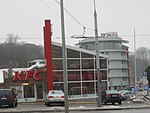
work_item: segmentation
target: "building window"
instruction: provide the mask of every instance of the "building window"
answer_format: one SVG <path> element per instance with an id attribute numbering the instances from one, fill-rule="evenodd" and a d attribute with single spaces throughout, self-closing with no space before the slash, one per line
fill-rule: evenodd
<path id="1" fill-rule="evenodd" d="M 53 70 L 63 70 L 63 64 L 62 59 L 53 60 L 55 59 L 52 60 L 53 66 Z"/>
<path id="2" fill-rule="evenodd" d="M 92 59 L 82 59 L 82 68 L 85 69 L 94 69 L 94 60 Z"/>
<path id="3" fill-rule="evenodd" d="M 80 81 L 81 79 L 80 75 L 80 71 L 68 71 L 68 81 Z"/>
<path id="4" fill-rule="evenodd" d="M 123 77 L 123 81 L 126 81 L 128 79 L 125 77 Z"/>
<path id="5" fill-rule="evenodd" d="M 79 69 L 80 69 L 80 60 L 76 59 L 69 59 L 68 58 L 67 63 L 68 70 Z"/>
<path id="6" fill-rule="evenodd" d="M 107 55 L 109 55 L 109 52 L 104 53 Z"/>
<path id="7" fill-rule="evenodd" d="M 74 50 L 68 49 L 67 50 L 67 58 L 80 58 L 80 52 Z"/>
<path id="8" fill-rule="evenodd" d="M 83 71 L 82 74 L 82 80 L 85 81 L 90 80 L 94 80 L 94 71 Z"/>
<path id="9" fill-rule="evenodd" d="M 122 60 L 122 64 L 126 64 L 126 61 L 124 60 Z"/>
<path id="10" fill-rule="evenodd" d="M 106 69 L 107 67 L 107 60 L 105 59 L 100 59 L 100 69 Z"/>
<path id="11" fill-rule="evenodd" d="M 121 56 L 125 56 L 125 52 L 121 52 Z"/>
<path id="12" fill-rule="evenodd" d="M 125 73 L 128 71 L 126 69 L 122 69 L 122 72 Z"/>

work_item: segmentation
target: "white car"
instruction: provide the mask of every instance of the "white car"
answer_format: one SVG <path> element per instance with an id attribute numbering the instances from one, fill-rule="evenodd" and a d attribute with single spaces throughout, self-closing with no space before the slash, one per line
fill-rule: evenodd
<path id="1" fill-rule="evenodd" d="M 133 91 L 123 90 L 119 92 L 121 95 L 123 100 L 126 100 L 133 96 L 133 92 L 131 92 Z"/>
<path id="2" fill-rule="evenodd" d="M 47 95 L 45 101 L 45 105 L 48 106 L 52 105 L 53 104 L 59 104 L 63 106 L 64 106 L 64 94 L 62 90 L 50 90 Z"/>

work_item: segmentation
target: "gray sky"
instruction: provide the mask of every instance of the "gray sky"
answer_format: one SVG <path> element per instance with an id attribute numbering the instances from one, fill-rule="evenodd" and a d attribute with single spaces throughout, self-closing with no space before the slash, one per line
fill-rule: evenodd
<path id="1" fill-rule="evenodd" d="M 61 0 L 0 0 L 0 43 L 4 42 L 6 38 L 8 33 L 12 33 L 21 37 L 20 41 L 30 42 L 34 44 L 38 44 L 43 45 L 43 28 L 45 19 L 51 19 L 53 27 L 53 36 L 52 40 L 61 43 L 60 14 L 60 5 L 56 2 Z M 136 32 L 136 44 L 137 48 L 140 47 L 145 47 L 150 48 L 150 12 L 150 0 L 96 0 L 96 5 L 98 17 L 98 25 L 99 33 L 112 32 L 118 32 L 118 35 L 124 39 L 128 40 L 130 44 L 126 44 L 130 47 L 130 51 L 133 51 L 134 41 L 133 42 L 134 27 Z M 94 27 L 93 10 L 93 0 L 64 0 L 64 6 L 69 12 L 78 22 L 77 22 L 72 18 L 65 12 L 65 28 L 66 42 L 68 45 L 72 45 L 80 40 L 79 39 L 75 39 L 69 38 L 73 35 L 79 35 L 83 34 L 83 29 L 82 25 L 86 27 L 85 36 L 94 36 L 94 30 L 93 32 Z"/>

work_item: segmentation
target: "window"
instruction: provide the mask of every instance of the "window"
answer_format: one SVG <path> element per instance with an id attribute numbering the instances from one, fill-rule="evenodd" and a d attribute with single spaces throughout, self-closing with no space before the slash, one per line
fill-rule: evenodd
<path id="1" fill-rule="evenodd" d="M 104 53 L 107 55 L 109 55 L 109 52 Z"/>
<path id="2" fill-rule="evenodd" d="M 82 74 L 82 78 L 83 82 L 85 80 L 94 80 L 94 71 L 83 71 Z"/>
<path id="3" fill-rule="evenodd" d="M 82 69 L 94 69 L 94 60 L 92 59 L 82 59 Z"/>
<path id="4" fill-rule="evenodd" d="M 126 69 L 122 69 L 122 72 L 125 73 L 128 71 Z"/>
<path id="5" fill-rule="evenodd" d="M 106 69 L 107 67 L 107 60 L 105 59 L 100 59 L 100 68 L 102 69 Z"/>
<path id="6" fill-rule="evenodd" d="M 82 52 L 81 55 L 82 58 L 93 58 L 95 56 L 85 53 Z"/>
<path id="7" fill-rule="evenodd" d="M 121 52 L 121 56 L 125 56 L 125 52 Z"/>
<path id="8" fill-rule="evenodd" d="M 126 61 L 122 60 L 122 64 L 126 64 Z"/>
<path id="9" fill-rule="evenodd" d="M 53 70 L 63 70 L 63 64 L 62 59 L 53 60 L 55 59 L 52 60 L 53 66 Z"/>
<path id="10" fill-rule="evenodd" d="M 68 49 L 67 50 L 67 58 L 80 58 L 80 52 L 74 50 Z"/>
<path id="11" fill-rule="evenodd" d="M 79 69 L 80 69 L 80 60 L 76 59 L 78 60 L 74 59 L 69 59 L 68 58 L 67 63 L 68 70 Z"/>
<path id="12" fill-rule="evenodd" d="M 80 81 L 80 71 L 68 71 L 68 81 Z"/>

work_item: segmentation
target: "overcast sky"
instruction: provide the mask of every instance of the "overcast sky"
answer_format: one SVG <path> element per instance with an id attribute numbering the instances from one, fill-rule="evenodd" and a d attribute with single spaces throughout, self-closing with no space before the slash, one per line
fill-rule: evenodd
<path id="1" fill-rule="evenodd" d="M 19 41 L 29 42 L 34 44 L 43 45 L 43 28 L 45 19 L 51 19 L 53 27 L 53 36 L 52 40 L 57 42 L 61 42 L 60 10 L 60 5 L 56 1 L 60 2 L 60 0 L 0 0 L 0 43 L 4 42 L 6 38 L 8 33 L 12 33 L 19 36 L 21 38 Z M 133 36 L 135 27 L 136 39 L 136 47 L 145 47 L 150 48 L 150 0 L 96 0 L 96 6 L 98 18 L 98 25 L 99 33 L 112 32 L 118 32 L 118 35 L 124 39 L 129 41 L 129 44 L 126 45 L 130 47 L 130 51 L 133 51 L 134 43 L 134 38 Z M 67 45 L 72 45 L 80 40 L 78 39 L 69 38 L 73 35 L 83 35 L 83 25 L 86 29 L 84 36 L 94 36 L 94 30 L 93 4 L 93 0 L 64 0 L 64 6 L 67 11 L 72 15 L 68 15 L 65 11 L 65 31 L 66 41 Z M 73 16 L 75 18 L 74 20 L 71 16 Z"/>

